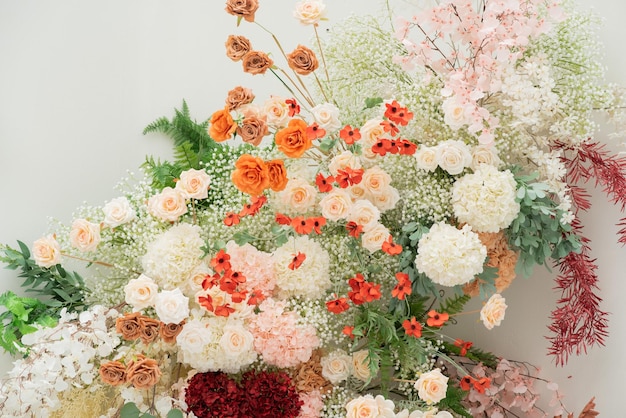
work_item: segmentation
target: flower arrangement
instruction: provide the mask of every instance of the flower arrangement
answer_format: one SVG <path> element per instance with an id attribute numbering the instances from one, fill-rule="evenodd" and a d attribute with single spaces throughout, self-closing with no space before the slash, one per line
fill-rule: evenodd
<path id="1" fill-rule="evenodd" d="M 535 265 L 556 265 L 561 270 L 555 282 L 564 295 L 552 315 L 550 352 L 558 363 L 605 340 L 608 315 L 600 309 L 595 265 L 577 215 L 590 207 L 582 182 L 596 180 L 615 204 L 626 205 L 626 161 L 593 141 L 592 109 L 602 108 L 618 114 L 624 99 L 603 82 L 601 68 L 594 59 L 588 17 L 571 10 L 570 3 L 538 0 L 461 2 L 451 0 L 385 21 L 353 17 L 325 37 L 316 32 L 327 6 L 320 0 L 303 0 L 295 5 L 294 17 L 313 30 L 314 42 L 287 52 L 275 37 L 278 54 L 253 49 L 253 42 L 242 35 L 230 35 L 225 43 L 227 57 L 253 76 L 272 74 L 283 82 L 286 94 L 258 101 L 251 89 L 238 85 L 229 92 L 224 105 L 203 122 L 192 121 L 186 102 L 171 119 L 159 118 L 144 133 L 165 133 L 175 141 L 174 161 L 145 160 L 143 177 L 123 184 L 118 197 L 101 206 L 82 206 L 71 225 L 54 224 L 54 232 L 29 245 L 3 246 L 1 259 L 25 279 L 24 286 L 39 296 L 31 299 L 7 292 L 0 299 L 5 308 L 0 345 L 20 356 L 0 387 L 0 408 L 5 416 L 230 417 L 397 417 L 514 416 L 516 409 L 527 416 L 562 416 L 566 411 L 555 383 L 546 384 L 555 395 L 546 412 L 533 388 L 543 380 L 530 365 L 501 358 L 443 331 L 460 314 L 476 314 L 488 329 L 501 325 L 507 306 L 502 294 L 517 275 L 530 276 Z M 240 23 L 256 24 L 257 0 L 227 0 L 226 11 Z M 480 313 L 464 310 L 472 296 L 485 300 Z M 71 259 L 86 262 L 84 272 L 68 271 L 64 264 Z M 580 416 L 595 416 L 592 400 Z M 619 233 L 619 242 L 626 243 L 626 226 Z"/>

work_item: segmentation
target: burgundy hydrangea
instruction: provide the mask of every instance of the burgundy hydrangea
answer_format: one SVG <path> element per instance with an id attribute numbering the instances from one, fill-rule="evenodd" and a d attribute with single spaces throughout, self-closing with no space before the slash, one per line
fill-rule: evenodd
<path id="1" fill-rule="evenodd" d="M 215 417 L 232 418 L 237 418 L 241 417 L 238 411 L 238 398 L 240 395 L 240 390 L 236 382 L 229 378 L 225 373 L 218 372 L 197 373 L 189 380 L 189 385 L 186 391 L 185 400 L 189 409 L 199 418 Z"/>

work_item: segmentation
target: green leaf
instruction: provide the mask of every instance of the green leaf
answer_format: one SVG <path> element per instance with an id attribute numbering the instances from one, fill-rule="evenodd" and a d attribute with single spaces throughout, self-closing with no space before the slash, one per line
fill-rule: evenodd
<path id="1" fill-rule="evenodd" d="M 376 98 L 366 98 L 365 101 L 365 109 L 369 109 L 377 106 L 383 103 L 383 99 L 379 97 L 374 97 Z"/>
<path id="2" fill-rule="evenodd" d="M 129 402 L 131 403 L 127 403 L 121 408 L 120 413 L 120 418 L 139 418 L 140 414 L 140 410 L 139 409 L 135 404 L 136 403 Z"/>
<path id="3" fill-rule="evenodd" d="M 166 417 L 167 418 L 182 418 L 184 417 L 183 412 L 177 409 L 175 410 L 173 410 L 169 411 Z"/>
<path id="4" fill-rule="evenodd" d="M 319 146 L 320 150 L 324 152 L 328 152 L 334 148 L 337 142 L 337 140 L 328 138 L 321 141 Z"/>
<path id="5" fill-rule="evenodd" d="M 22 252 L 23 258 L 26 259 L 30 258 L 30 252 L 28 246 L 26 246 L 23 242 L 18 240 L 18 244 Z"/>

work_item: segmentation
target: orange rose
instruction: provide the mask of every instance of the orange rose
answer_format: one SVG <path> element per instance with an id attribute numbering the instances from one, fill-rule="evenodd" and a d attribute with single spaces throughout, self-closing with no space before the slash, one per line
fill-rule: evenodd
<path id="1" fill-rule="evenodd" d="M 111 361 L 101 365 L 99 371 L 100 376 L 103 382 L 110 385 L 115 386 L 120 385 L 126 382 L 126 368 L 121 362 L 117 361 Z"/>
<path id="2" fill-rule="evenodd" d="M 127 381 L 131 383 L 136 389 L 146 389 L 155 385 L 158 381 L 161 375 L 162 374 L 156 361 L 139 354 L 136 360 L 131 361 L 128 365 L 127 370 Z"/>
<path id="3" fill-rule="evenodd" d="M 254 22 L 255 14 L 259 6 L 258 4 L 258 0 L 227 0 L 226 7 L 225 9 L 229 14 L 244 18 L 247 22 Z"/>
<path id="4" fill-rule="evenodd" d="M 139 317 L 139 323 L 141 326 L 141 331 L 140 338 L 144 344 L 148 344 L 154 341 L 159 335 L 160 321 L 146 316 Z"/>
<path id="5" fill-rule="evenodd" d="M 141 333 L 142 327 L 140 323 L 141 314 L 138 312 L 134 312 L 125 314 L 124 317 L 117 318 L 116 323 L 116 331 L 126 340 L 134 340 L 140 337 Z"/>
<path id="6" fill-rule="evenodd" d="M 263 120 L 255 116 L 244 117 L 240 125 L 237 129 L 237 134 L 241 136 L 242 140 L 246 143 L 256 146 L 258 146 L 264 136 L 268 134 L 268 130 L 267 126 Z"/>
<path id="7" fill-rule="evenodd" d="M 160 335 L 162 340 L 167 343 L 175 343 L 177 337 L 182 330 L 185 323 L 184 319 L 182 322 L 177 324 L 173 323 L 161 323 L 160 331 Z"/>
<path id="8" fill-rule="evenodd" d="M 277 132 L 275 136 L 275 142 L 279 149 L 287 156 L 293 158 L 298 158 L 313 145 L 306 132 L 307 126 L 306 122 L 300 119 L 291 119 L 289 122 L 287 127 Z"/>
<path id="9" fill-rule="evenodd" d="M 261 158 L 254 157 L 248 154 L 244 154 L 239 158 L 235 164 L 236 168 L 231 175 L 231 179 L 233 183 L 239 190 L 252 196 L 259 196 L 270 185 L 269 172 L 268 168 Z"/>
<path id="10" fill-rule="evenodd" d="M 225 106 L 224 109 L 215 112 L 211 117 L 209 130 L 209 134 L 214 141 L 221 142 L 230 139 L 237 128 L 237 126 L 229 112 L 228 106 Z"/>
<path id="11" fill-rule="evenodd" d="M 238 86 L 233 89 L 229 91 L 226 100 L 226 104 L 230 110 L 235 110 L 244 105 L 252 102 L 255 97 L 251 90 L 242 86 Z"/>
<path id="12" fill-rule="evenodd" d="M 226 53 L 227 57 L 234 61 L 240 61 L 251 49 L 251 43 L 249 39 L 244 36 L 234 35 L 229 35 L 225 43 L 226 49 Z"/>
<path id="13" fill-rule="evenodd" d="M 285 189 L 288 181 L 287 176 L 286 169 L 283 160 L 278 159 L 266 162 L 269 172 L 270 186 L 271 189 L 276 192 L 281 191 Z"/>
<path id="14" fill-rule="evenodd" d="M 256 51 L 252 50 L 245 55 L 242 60 L 243 71 L 252 75 L 263 74 L 273 65 L 273 61 L 269 57 L 267 54 L 261 51 Z"/>
<path id="15" fill-rule="evenodd" d="M 289 67 L 297 73 L 301 75 L 307 75 L 311 73 L 317 69 L 319 65 L 318 61 L 314 52 L 310 49 L 302 45 L 298 45 L 298 47 L 291 53 L 287 57 Z"/>

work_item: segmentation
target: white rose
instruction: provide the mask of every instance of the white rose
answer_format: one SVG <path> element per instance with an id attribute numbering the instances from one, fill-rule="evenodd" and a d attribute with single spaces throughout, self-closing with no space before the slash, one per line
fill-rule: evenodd
<path id="1" fill-rule="evenodd" d="M 195 199 L 206 199 L 208 195 L 208 191 L 210 184 L 210 176 L 203 170 L 189 169 L 189 170 L 182 172 L 178 181 L 177 181 L 175 189 L 179 191 L 184 195 L 186 199 L 194 198 Z"/>
<path id="2" fill-rule="evenodd" d="M 442 104 L 442 108 L 444 112 L 444 121 L 451 129 L 456 130 L 460 128 L 464 125 L 468 123 L 468 113 L 465 106 L 461 105 L 453 95 L 444 100 Z"/>
<path id="3" fill-rule="evenodd" d="M 103 206 L 103 211 L 105 216 L 103 222 L 107 227 L 113 228 L 129 222 L 136 218 L 136 213 L 135 211 L 126 197 L 119 197 L 113 199 Z"/>
<path id="4" fill-rule="evenodd" d="M 276 96 L 272 96 L 265 101 L 262 107 L 262 112 L 265 117 L 267 125 L 276 129 L 284 128 L 287 124 L 289 120 L 289 108 L 284 98 Z"/>
<path id="5" fill-rule="evenodd" d="M 363 233 L 361 237 L 362 243 L 362 247 L 373 253 L 381 249 L 383 244 L 388 238 L 390 234 L 388 229 L 383 225 L 378 223 Z"/>
<path id="6" fill-rule="evenodd" d="M 253 349 L 254 336 L 246 329 L 245 329 L 241 323 L 232 323 L 225 326 L 223 334 L 219 341 L 219 344 L 227 356 L 232 357 L 236 357 L 249 352 Z"/>
<path id="7" fill-rule="evenodd" d="M 94 251 L 97 247 L 101 240 L 100 231 L 100 225 L 98 224 L 92 223 L 84 219 L 78 219 L 73 221 L 70 232 L 70 244 L 81 251 L 86 252 Z"/>
<path id="8" fill-rule="evenodd" d="M 325 103 L 316 106 L 311 109 L 311 111 L 314 120 L 319 126 L 327 131 L 327 133 L 331 133 L 343 127 L 339 118 L 339 109 L 334 105 L 329 103 Z"/>
<path id="9" fill-rule="evenodd" d="M 352 356 L 352 371 L 354 376 L 360 380 L 366 382 L 369 380 L 371 374 L 370 369 L 370 365 L 369 350 L 361 350 L 356 352 Z"/>
<path id="10" fill-rule="evenodd" d="M 162 291 L 155 296 L 154 305 L 155 310 L 160 320 L 165 323 L 179 323 L 188 318 L 189 314 L 189 298 L 183 295 L 180 289 L 176 288 L 177 289 L 166 291 Z"/>
<path id="11" fill-rule="evenodd" d="M 205 348 L 205 346 L 211 343 L 213 339 L 213 333 L 208 325 L 201 321 L 196 319 L 194 319 L 184 324 L 183 328 L 180 333 L 176 338 L 176 344 L 181 348 L 182 354 L 199 354 L 203 352 Z"/>
<path id="12" fill-rule="evenodd" d="M 437 368 L 422 374 L 420 376 L 414 385 L 418 393 L 419 398 L 426 402 L 428 404 L 435 404 L 445 398 L 447 389 L 448 377 L 442 374 L 439 368 Z"/>
<path id="13" fill-rule="evenodd" d="M 347 379 L 350 375 L 352 371 L 352 357 L 342 350 L 338 349 L 321 358 L 322 376 L 335 385 Z"/>
<path id="14" fill-rule="evenodd" d="M 363 199 L 361 200 L 357 200 L 352 206 L 346 220 L 354 222 L 363 227 L 363 231 L 367 232 L 377 226 L 380 218 L 380 211 L 373 203 L 368 200 Z"/>
<path id="15" fill-rule="evenodd" d="M 153 279 L 143 274 L 141 274 L 138 278 L 130 280 L 124 288 L 125 296 L 125 302 L 132 306 L 135 311 L 137 311 L 154 305 L 158 289 L 158 285 L 153 280 Z"/>
<path id="16" fill-rule="evenodd" d="M 170 187 L 165 187 L 162 192 L 151 197 L 148 202 L 148 210 L 153 216 L 166 221 L 174 222 L 178 220 L 178 218 L 187 212 L 185 197 L 181 192 Z"/>
<path id="17" fill-rule="evenodd" d="M 379 167 L 375 166 L 364 171 L 361 182 L 368 192 L 372 196 L 384 194 L 386 190 L 390 187 L 391 180 L 391 176 Z"/>
<path id="18" fill-rule="evenodd" d="M 302 24 L 307 25 L 314 25 L 318 24 L 320 20 L 324 19 L 325 15 L 325 9 L 326 7 L 322 0 L 303 0 L 296 5 L 296 8 L 293 14 Z"/>
<path id="19" fill-rule="evenodd" d="M 426 411 L 421 411 L 417 410 L 410 413 L 410 416 L 407 410 L 403 410 L 396 418 L 453 418 L 452 414 L 446 411 L 440 411 L 438 412 L 437 408 L 433 408 Z"/>
<path id="20" fill-rule="evenodd" d="M 369 394 L 351 400 L 346 406 L 347 413 L 345 418 L 395 418 L 396 416 L 394 412 L 395 404 L 390 400 L 385 399 L 382 395 L 377 395 L 376 398 Z"/>
<path id="21" fill-rule="evenodd" d="M 373 204 L 382 212 L 395 208 L 396 204 L 400 198 L 398 191 L 394 188 L 390 186 L 384 190 L 381 194 L 374 195 L 370 197 Z"/>
<path id="22" fill-rule="evenodd" d="M 345 170 L 345 168 L 357 169 L 362 168 L 358 157 L 351 152 L 346 150 L 332 158 L 332 159 L 328 166 L 330 173 L 334 176 L 338 176 L 338 170 Z"/>
<path id="23" fill-rule="evenodd" d="M 497 150 L 494 146 L 484 145 L 479 145 L 474 147 L 472 151 L 472 159 L 471 168 L 475 172 L 480 164 L 487 164 L 495 167 L 499 167 L 502 162 L 498 156 Z"/>
<path id="24" fill-rule="evenodd" d="M 39 267 L 44 267 L 48 268 L 61 263 L 61 249 L 59 244 L 53 235 L 48 235 L 38 239 L 33 243 L 32 250 L 34 260 Z"/>
<path id="25" fill-rule="evenodd" d="M 343 189 L 337 189 L 335 188 L 328 193 L 320 202 L 321 211 L 323 216 L 328 220 L 335 221 L 346 218 L 352 205 L 352 199 L 348 192 Z"/>
<path id="26" fill-rule="evenodd" d="M 424 146 L 420 146 L 414 155 L 414 158 L 416 158 L 418 168 L 431 172 L 435 171 L 438 165 L 437 162 L 437 157 L 436 148 Z"/>
<path id="27" fill-rule="evenodd" d="M 495 326 L 499 326 L 504 318 L 507 306 L 504 299 L 501 295 L 496 293 L 497 294 L 492 295 L 483 307 L 480 312 L 480 317 L 485 327 L 490 330 Z"/>
<path id="28" fill-rule="evenodd" d="M 439 144 L 436 148 L 437 160 L 438 165 L 444 170 L 453 175 L 459 174 L 463 171 L 465 167 L 469 167 L 471 165 L 472 159 L 470 151 L 467 145 L 461 141 L 457 140 L 449 140 Z"/>
<path id="29" fill-rule="evenodd" d="M 278 193 L 279 199 L 283 206 L 298 213 L 305 213 L 311 209 L 315 203 L 317 195 L 317 189 L 307 181 L 301 178 L 291 178 L 288 182 L 286 188 L 282 191 Z"/>

